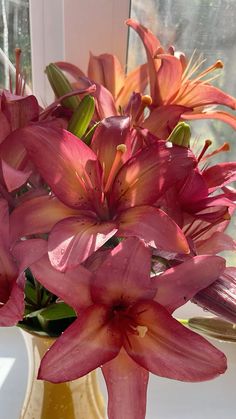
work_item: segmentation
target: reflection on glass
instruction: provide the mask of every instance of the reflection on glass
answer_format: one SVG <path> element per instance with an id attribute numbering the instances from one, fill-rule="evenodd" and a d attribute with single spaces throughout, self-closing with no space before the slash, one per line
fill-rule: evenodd
<path id="1" fill-rule="evenodd" d="M 31 82 L 31 64 L 30 41 L 29 16 L 29 0 L 0 0 L 0 88 L 4 87 L 9 89 L 9 74 L 14 75 L 14 51 L 17 46 L 22 49 L 22 70 L 28 84 Z"/>
<path id="2" fill-rule="evenodd" d="M 217 59 L 221 59 L 224 64 L 224 71 L 221 70 L 218 78 L 212 82 L 214 84 L 230 94 L 236 97 L 236 79 L 235 75 L 236 49 L 236 28 L 235 24 L 236 14 L 236 4 L 235 0 L 193 0 L 189 1 L 183 0 L 131 0 L 131 18 L 136 19 L 145 26 L 152 30 L 155 35 L 160 39 L 162 44 L 166 47 L 174 45 L 176 50 L 183 51 L 189 59 L 195 50 L 196 59 L 201 53 L 206 60 L 202 69 L 214 63 Z M 236 152 L 236 131 L 225 123 L 219 121 L 201 120 L 192 123 L 192 134 L 199 142 L 208 138 L 212 139 L 216 144 L 222 144 L 226 141 L 231 143 L 231 152 L 226 155 L 218 155 L 216 160 L 231 161 L 235 160 Z M 143 63 L 146 57 L 145 52 L 140 40 L 135 31 L 130 30 L 129 38 L 128 61 L 128 69 L 131 70 L 137 65 Z M 236 219 L 231 225 L 231 234 L 235 235 Z M 235 253 L 230 262 L 235 261 Z"/>

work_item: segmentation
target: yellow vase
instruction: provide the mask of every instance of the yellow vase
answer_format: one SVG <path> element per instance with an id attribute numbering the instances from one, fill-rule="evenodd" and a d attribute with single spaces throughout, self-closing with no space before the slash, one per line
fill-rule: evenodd
<path id="1" fill-rule="evenodd" d="M 42 357 L 46 351 L 54 342 L 53 338 L 29 334 L 23 331 L 23 333 L 28 353 L 29 363 L 29 369 L 27 390 L 21 413 L 20 419 L 105 419 L 105 412 L 103 399 L 97 381 L 96 370 L 79 379 L 69 382 L 58 384 L 54 384 L 44 381 L 36 379 L 39 366 Z"/>

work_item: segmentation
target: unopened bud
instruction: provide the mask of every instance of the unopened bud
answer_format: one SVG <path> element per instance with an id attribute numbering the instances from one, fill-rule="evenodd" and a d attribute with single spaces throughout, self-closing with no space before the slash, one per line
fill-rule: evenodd
<path id="1" fill-rule="evenodd" d="M 89 95 L 87 95 L 82 99 L 77 108 L 73 114 L 69 122 L 68 127 L 68 131 L 72 132 L 75 135 L 79 138 L 80 138 L 85 134 L 93 116 L 95 107 L 95 101 L 93 97 Z"/>
<path id="2" fill-rule="evenodd" d="M 188 148 L 190 146 L 190 142 L 191 134 L 190 126 L 184 122 L 181 122 L 177 124 L 177 125 L 173 130 L 170 135 L 167 139 L 167 141 L 172 143 L 176 145 Z"/>
<path id="3" fill-rule="evenodd" d="M 70 83 L 64 74 L 56 64 L 50 63 L 46 68 L 45 72 L 48 78 L 50 84 L 54 92 L 56 97 L 59 98 L 63 96 L 68 93 L 73 92 L 73 89 Z M 80 102 L 77 96 L 71 96 L 71 97 L 64 99 L 63 98 L 62 104 L 66 107 L 73 110 L 76 110 Z"/>
<path id="4" fill-rule="evenodd" d="M 189 327 L 202 333 L 207 336 L 212 337 L 216 339 L 220 339 L 221 341 L 236 342 L 236 324 L 231 323 L 219 318 L 215 317 L 211 318 L 212 317 L 195 317 L 189 319 L 187 323 Z"/>

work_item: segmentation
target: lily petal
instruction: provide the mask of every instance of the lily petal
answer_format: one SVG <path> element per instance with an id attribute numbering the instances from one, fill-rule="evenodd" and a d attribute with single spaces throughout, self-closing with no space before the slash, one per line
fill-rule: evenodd
<path id="1" fill-rule="evenodd" d="M 202 172 L 202 174 L 208 186 L 209 190 L 210 193 L 214 191 L 218 188 L 220 188 L 236 180 L 236 162 L 226 162 L 224 163 L 220 163 L 207 169 Z"/>
<path id="2" fill-rule="evenodd" d="M 108 117 L 118 115 L 117 109 L 116 108 L 114 99 L 112 95 L 103 85 L 96 83 L 96 90 L 94 94 L 93 94 L 96 100 L 96 108 L 98 115 L 99 120 L 101 120 Z"/>
<path id="3" fill-rule="evenodd" d="M 11 241 L 13 242 L 19 238 L 29 235 L 41 233 L 48 233 L 57 222 L 72 215 L 78 214 L 78 210 L 74 210 L 66 206 L 55 197 L 46 195 L 41 196 L 30 199 L 24 202 L 12 212 L 10 217 Z"/>
<path id="4" fill-rule="evenodd" d="M 143 127 L 148 129 L 151 133 L 162 139 L 167 139 L 173 129 L 177 124 L 182 117 L 183 114 L 187 111 L 189 111 L 189 108 L 183 106 L 175 105 L 164 105 L 152 110 L 150 114 L 145 120 L 143 124 Z"/>
<path id="5" fill-rule="evenodd" d="M 168 148 L 164 141 L 158 141 L 157 143 L 145 148 L 138 152 L 122 166 L 115 179 L 113 185 L 111 197 L 111 205 L 120 211 L 138 205 L 146 205 L 155 203 L 160 196 L 172 185 L 179 180 L 187 176 L 196 163 L 195 156 L 186 148 L 175 146 Z"/>
<path id="6" fill-rule="evenodd" d="M 109 315 L 106 307 L 101 305 L 94 305 L 85 310 L 71 326 L 67 328 L 65 332 L 59 337 L 43 358 L 40 366 L 38 378 L 55 383 L 70 381 L 83 376 L 117 356 L 120 350 L 122 343 L 121 335 L 116 329 L 112 328 L 109 322 Z"/>
<path id="7" fill-rule="evenodd" d="M 182 121 L 183 120 L 190 120 L 209 119 L 215 119 L 220 120 L 228 124 L 233 128 L 236 129 L 236 116 L 228 113 L 224 111 L 204 111 L 206 112 L 196 113 L 184 112 L 181 116 Z"/>
<path id="8" fill-rule="evenodd" d="M 4 92 L 4 98 L 2 95 L 2 107 L 3 111 L 7 114 L 11 125 L 11 130 L 13 131 L 19 128 L 23 127 L 29 123 L 30 121 L 37 120 L 39 113 L 39 106 L 36 97 L 32 95 L 26 96 L 25 97 L 17 96 L 11 97 L 8 92 Z"/>
<path id="9" fill-rule="evenodd" d="M 148 206 L 138 206 L 122 212 L 119 217 L 119 230 L 117 235 L 126 237 L 135 236 L 145 240 L 145 242 L 152 246 L 166 251 L 179 253 L 189 253 L 189 247 L 186 239 L 182 231 L 176 223 L 163 211 L 154 207 Z"/>
<path id="10" fill-rule="evenodd" d="M 49 258 L 53 266 L 57 269 L 63 272 L 67 269 L 73 268 L 81 263 L 94 252 L 98 249 L 115 234 L 117 230 L 115 222 L 102 222 L 92 217 L 80 215 L 82 216 L 66 218 L 55 225 L 49 236 L 48 248 L 49 250 Z"/>
<path id="11" fill-rule="evenodd" d="M 147 64 L 143 64 L 134 69 L 132 72 L 128 73 L 127 77 L 125 78 L 124 85 L 120 91 L 116 99 L 116 105 L 117 109 L 122 108 L 122 109 L 127 105 L 131 95 L 131 93 L 135 92 L 144 93 L 145 90 L 148 82 L 148 69 Z"/>
<path id="12" fill-rule="evenodd" d="M 17 189 L 25 183 L 31 174 L 33 172 L 29 171 L 25 171 L 17 170 L 12 167 L 9 165 L 3 160 L 2 161 L 2 171 L 4 180 L 8 191 L 11 192 Z"/>
<path id="13" fill-rule="evenodd" d="M 149 72 L 150 84 L 151 96 L 155 105 L 159 104 L 158 103 L 158 98 L 157 91 L 158 93 L 157 78 L 156 73 L 161 63 L 154 59 L 155 53 L 156 55 L 157 50 L 161 48 L 161 45 L 158 39 L 154 35 L 151 31 L 132 19 L 126 20 L 126 24 L 131 27 L 137 32 L 141 39 L 144 45 L 146 52 Z"/>
<path id="14" fill-rule="evenodd" d="M 45 255 L 39 260 L 31 265 L 30 266 L 31 272 L 39 282 L 51 292 L 59 297 L 68 304 L 75 309 L 76 313 L 92 304 L 90 293 L 90 288 L 91 274 L 88 270 L 81 266 L 78 267 L 65 273 L 60 272 L 52 267 L 47 255 Z"/>
<path id="15" fill-rule="evenodd" d="M 154 300 L 161 304 L 170 312 L 172 312 L 176 309 L 184 304 L 194 296 L 199 291 L 205 288 L 215 281 L 225 269 L 225 261 L 222 257 L 216 256 L 195 256 L 189 260 L 165 271 L 164 273 L 153 278 L 153 284 L 158 289 Z"/>
<path id="16" fill-rule="evenodd" d="M 130 122 L 130 118 L 126 116 L 122 117 L 112 116 L 114 117 L 104 118 L 96 129 L 91 143 L 91 148 L 96 154 L 101 165 L 104 169 L 104 183 L 105 185 L 114 161 L 116 153 L 117 152 L 116 147 L 121 144 L 125 144 L 127 149 L 123 154 L 121 158 L 120 164 L 117 168 L 117 172 L 121 166 L 131 157 L 131 141 Z"/>
<path id="17" fill-rule="evenodd" d="M 133 237 L 123 241 L 111 251 L 110 255 L 106 257 L 105 261 L 100 265 L 91 287 L 91 293 L 93 301 L 105 304 L 110 305 L 112 301 L 117 304 L 122 303 L 123 299 L 127 305 L 134 302 L 140 298 L 152 298 L 155 294 L 155 288 L 151 286 L 150 280 L 151 254 L 150 250 L 146 247 L 142 241 Z"/>
<path id="18" fill-rule="evenodd" d="M 19 284 L 15 282 L 11 290 L 8 301 L 3 305 L 0 304 L 0 326 L 3 327 L 7 327 L 17 325 L 18 321 L 22 320 L 24 311 L 24 291 L 22 286 L 19 286 Z"/>
<path id="19" fill-rule="evenodd" d="M 93 81 L 105 87 L 110 91 L 114 98 L 116 98 L 118 94 L 124 83 L 125 75 L 122 67 L 118 59 L 115 55 L 109 54 L 107 53 L 96 56 L 90 53 L 90 57 L 88 67 L 88 77 Z"/>
<path id="20" fill-rule="evenodd" d="M 218 253 L 222 251 L 231 250 L 236 250 L 236 242 L 233 238 L 226 234 L 222 232 L 218 231 L 216 231 L 206 240 L 198 241 L 198 243 L 196 243 L 196 246 L 198 254 L 213 254 L 211 255 Z"/>
<path id="21" fill-rule="evenodd" d="M 41 175 L 45 180 L 59 199 L 65 204 L 73 208 L 90 209 L 93 201 L 98 199 L 101 194 L 101 170 L 96 156 L 89 147 L 72 134 L 65 130 L 47 127 L 42 124 L 40 125 L 33 125 L 23 129 L 19 134 L 22 141 L 28 152 L 30 157 Z M 51 155 L 56 156 L 52 161 Z"/>
<path id="22" fill-rule="evenodd" d="M 220 374 L 225 372 L 227 366 L 225 355 L 204 339 L 183 326 L 168 313 L 162 306 L 157 303 L 152 301 L 138 303 L 131 309 L 130 314 L 135 320 L 137 324 L 147 327 L 147 331 L 144 337 L 131 332 L 127 334 L 127 339 L 124 343 L 126 351 L 136 362 L 144 368 L 157 375 L 182 381 L 196 382 L 214 378 Z"/>
<path id="23" fill-rule="evenodd" d="M 181 85 L 182 75 L 182 66 L 181 62 L 177 57 L 167 54 L 159 54 L 155 56 L 155 60 L 160 60 L 160 67 L 157 72 L 156 76 L 156 80 L 157 90 L 155 94 L 159 104 L 168 104 L 174 97 L 177 93 Z"/>
<path id="24" fill-rule="evenodd" d="M 180 91 L 175 101 L 180 105 L 190 107 L 188 108 L 193 108 L 211 105 L 224 105 L 234 109 L 236 108 L 236 100 L 231 96 L 225 93 L 221 90 L 213 86 L 201 83 L 193 82 L 189 82 L 189 84 L 183 84 L 183 92 Z"/>
<path id="25" fill-rule="evenodd" d="M 102 370 L 106 383 L 108 391 L 108 415 L 109 419 L 142 419 L 145 417 L 146 407 L 146 398 L 148 379 L 149 373 L 141 367 L 129 357 L 123 349 L 122 349 L 117 357 L 102 366 Z"/>

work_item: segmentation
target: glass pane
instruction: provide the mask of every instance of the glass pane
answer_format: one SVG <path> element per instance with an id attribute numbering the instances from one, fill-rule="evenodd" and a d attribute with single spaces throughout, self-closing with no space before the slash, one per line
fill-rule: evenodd
<path id="1" fill-rule="evenodd" d="M 235 24 L 236 14 L 236 4 L 235 0 L 192 0 L 190 1 L 182 0 L 141 0 L 131 0 L 131 18 L 135 19 L 150 29 L 160 40 L 164 47 L 175 46 L 176 50 L 183 51 L 189 59 L 194 52 L 196 59 L 201 53 L 206 60 L 203 64 L 202 68 L 209 66 L 219 59 L 223 61 L 224 65 L 224 69 L 219 71 L 220 76 L 211 83 L 235 97 L 236 97 L 236 79 L 235 75 L 236 49 L 236 28 Z M 218 154 L 216 158 L 219 161 L 231 161 L 235 160 L 236 152 L 236 131 L 228 125 L 220 121 L 206 120 L 201 120 L 192 122 L 192 130 L 193 136 L 197 138 L 199 142 L 208 138 L 213 139 L 215 145 L 222 144 L 226 141 L 230 142 L 231 152 Z M 128 61 L 128 69 L 131 70 L 137 65 L 145 62 L 146 58 L 145 51 L 139 37 L 131 28 L 129 36 Z M 236 220 L 236 216 L 231 224 L 231 234 L 235 234 Z M 233 262 L 234 255 L 229 262 Z"/>
<path id="2" fill-rule="evenodd" d="M 29 0 L 0 0 L 0 88 L 9 88 L 9 74 L 14 75 L 14 62 L 15 64 L 14 52 L 16 47 L 21 48 L 22 52 L 21 61 L 21 68 L 26 80 L 27 84 L 31 84 L 31 64 L 30 41 L 29 12 Z"/>

